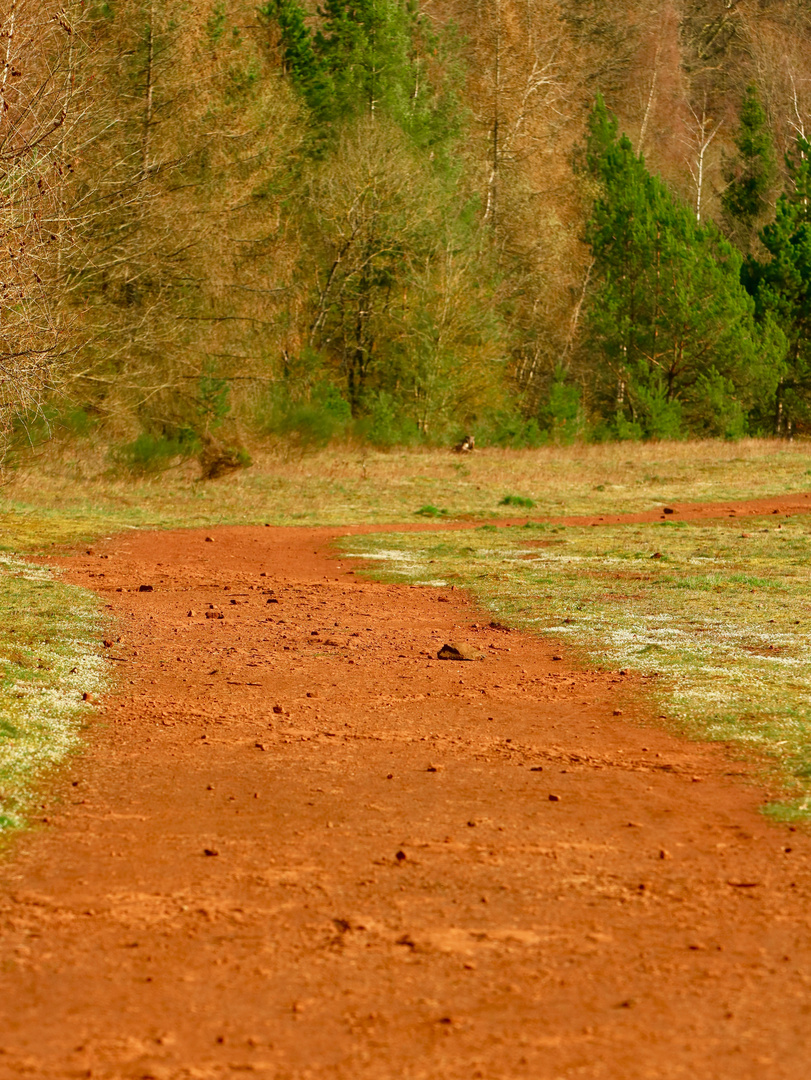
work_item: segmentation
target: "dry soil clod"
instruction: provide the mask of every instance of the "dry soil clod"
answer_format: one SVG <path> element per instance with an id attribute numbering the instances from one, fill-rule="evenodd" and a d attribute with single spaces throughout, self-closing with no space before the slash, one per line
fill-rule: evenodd
<path id="1" fill-rule="evenodd" d="M 441 660 L 472 661 L 484 659 L 484 655 L 464 644 L 457 645 L 450 643 L 446 643 L 441 647 L 437 653 L 437 658 Z"/>

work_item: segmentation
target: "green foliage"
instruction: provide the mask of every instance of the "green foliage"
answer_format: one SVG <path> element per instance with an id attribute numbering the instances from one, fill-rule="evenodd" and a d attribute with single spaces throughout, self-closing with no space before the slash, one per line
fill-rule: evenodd
<path id="1" fill-rule="evenodd" d="M 506 495 L 500 500 L 499 505 L 516 507 L 530 509 L 535 506 L 535 502 L 531 499 L 527 497 L 512 495 Z"/>
<path id="2" fill-rule="evenodd" d="M 691 210 L 675 198 L 658 178 L 651 175 L 625 136 L 617 137 L 617 124 L 598 97 L 590 122 L 586 157 L 587 169 L 600 188 L 586 230 L 594 261 L 594 287 L 586 317 L 587 343 L 597 360 L 595 375 L 598 408 L 608 429 L 619 438 L 676 438 L 684 434 L 711 430 L 717 422 L 714 412 L 721 393 L 729 399 L 728 411 L 740 416 L 769 394 L 778 378 L 779 345 L 771 335 L 761 335 L 754 319 L 754 305 L 740 281 L 741 256 L 712 225 L 700 226 Z M 727 430 L 742 426 L 736 419 Z"/>
<path id="3" fill-rule="evenodd" d="M 192 430 L 182 430 L 172 435 L 143 432 L 132 441 L 119 447 L 113 454 L 114 463 L 137 476 L 159 473 L 178 461 L 184 461 L 193 458 L 201 449 L 200 441 Z"/>
<path id="4" fill-rule="evenodd" d="M 308 27 L 304 8 L 295 0 L 271 0 L 261 10 L 265 18 L 275 18 L 280 30 L 285 67 L 311 110 L 318 113 L 322 104 L 329 94 L 329 77 L 324 62 L 316 53 L 312 35 Z"/>
<path id="5" fill-rule="evenodd" d="M 546 402 L 539 408 L 539 421 L 551 441 L 564 445 L 573 443 L 584 431 L 580 386 L 571 380 L 568 374 L 562 367 L 558 367 L 555 371 Z"/>
<path id="6" fill-rule="evenodd" d="M 478 420 L 473 426 L 477 444 L 481 446 L 488 445 L 518 449 L 539 447 L 547 441 L 545 433 L 541 431 L 538 421 L 535 417 L 525 418 L 517 408 L 507 409 L 496 407 Z"/>
<path id="7" fill-rule="evenodd" d="M 327 380 L 321 379 L 305 389 L 295 392 L 295 384 L 287 383 L 277 388 L 262 400 L 256 414 L 255 421 L 260 434 L 280 437 L 302 452 L 313 451 L 325 447 L 333 440 L 346 434 L 351 422 L 351 410 L 337 388 Z"/>
<path id="8" fill-rule="evenodd" d="M 725 223 L 730 234 L 745 251 L 750 249 L 758 221 L 762 219 L 769 206 L 769 196 L 776 176 L 776 161 L 772 137 L 757 86 L 751 83 L 746 90 L 740 113 L 740 125 L 735 141 L 738 153 L 737 158 L 727 162 L 724 174 L 727 186 L 721 197 Z"/>
<path id="9" fill-rule="evenodd" d="M 90 407 L 63 401 L 59 404 L 52 402 L 47 403 L 41 408 L 18 417 L 15 423 L 12 442 L 12 452 L 9 464 L 15 459 L 15 452 L 26 447 L 41 445 L 56 435 L 72 437 L 81 439 L 88 438 L 98 427 L 98 414 Z"/>
<path id="10" fill-rule="evenodd" d="M 220 427 L 228 416 L 230 409 L 230 386 L 227 380 L 217 375 L 215 366 L 209 363 L 205 368 L 199 379 L 196 409 L 201 422 L 205 429 L 215 429 Z"/>
<path id="11" fill-rule="evenodd" d="M 309 290 L 305 307 L 290 313 L 309 349 L 318 353 L 350 406 L 357 434 L 379 446 L 444 437 L 450 424 L 470 423 L 498 398 L 503 370 L 501 328 L 492 302 L 493 286 L 482 250 L 476 201 L 465 187 L 461 156 L 453 153 L 466 119 L 458 104 L 459 64 L 451 36 L 436 37 L 416 4 L 405 0 L 328 0 L 311 21 L 298 0 L 274 0 L 263 10 L 278 23 L 287 73 L 306 106 L 311 134 L 300 165 L 304 197 L 290 206 L 290 224 L 301 238 L 299 276 Z"/>
<path id="12" fill-rule="evenodd" d="M 798 136 L 795 154 L 787 158 L 790 185 L 777 201 L 774 221 L 761 229 L 760 238 L 768 257 L 762 262 L 750 258 L 744 272 L 744 280 L 755 298 L 758 317 L 781 345 L 781 367 L 773 396 L 772 420 L 775 433 L 784 434 L 792 423 L 811 424 L 811 203 L 811 143 Z"/>
<path id="13" fill-rule="evenodd" d="M 209 40 L 212 45 L 217 44 L 221 39 L 226 27 L 227 21 L 226 9 L 223 0 L 218 0 L 213 9 L 206 24 L 206 29 Z"/>
<path id="14" fill-rule="evenodd" d="M 405 445 L 414 444 L 420 441 L 420 433 L 415 423 L 404 411 L 397 400 L 384 389 L 365 399 L 362 418 L 358 422 L 355 429 L 360 436 L 374 446 L 385 448 L 400 444 Z"/>
<path id="15" fill-rule="evenodd" d="M 308 28 L 306 13 L 298 0 L 271 0 L 262 11 L 278 21 L 287 70 L 311 112 L 316 126 L 322 135 L 333 126 L 363 115 L 382 115 L 394 122 L 422 148 L 442 146 L 459 133 L 459 121 L 452 88 L 438 84 L 428 61 L 442 46 L 415 3 L 404 0 L 326 0 L 319 12 L 319 27 L 313 32 Z"/>
<path id="16" fill-rule="evenodd" d="M 441 509 L 430 504 L 426 504 L 416 511 L 415 514 L 424 517 L 435 518 L 447 515 L 448 511 L 445 509 Z"/>
<path id="17" fill-rule="evenodd" d="M 747 416 L 742 406 L 733 383 L 711 367 L 709 371 L 701 373 L 697 379 L 696 397 L 704 406 L 694 420 L 693 429 L 696 434 L 703 434 L 709 437 L 721 437 L 727 439 L 741 439 L 747 432 Z"/>

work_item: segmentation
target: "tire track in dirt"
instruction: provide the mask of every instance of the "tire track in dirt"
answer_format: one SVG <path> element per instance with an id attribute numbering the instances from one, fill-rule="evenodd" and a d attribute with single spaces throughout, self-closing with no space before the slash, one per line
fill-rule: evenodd
<path id="1" fill-rule="evenodd" d="M 0 1077 L 208 1080 L 247 1074 L 274 1080 L 392 1080 L 494 1078 L 806 1078 L 811 977 L 811 842 L 801 833 L 768 826 L 757 812 L 766 794 L 754 774 L 721 747 L 690 744 L 645 726 L 644 683 L 626 675 L 575 670 L 554 659 L 556 644 L 499 630 L 459 592 L 361 582 L 326 553 L 332 538 L 354 530 L 224 529 L 131 535 L 67 560 L 71 578 L 104 594 L 118 625 L 110 653 L 120 684 L 101 707 L 84 755 L 72 762 L 42 814 L 48 823 L 18 838 L 0 865 Z M 474 642 L 486 660 L 462 664 L 432 659 L 446 639 Z M 782 514 L 808 508 L 800 496 L 779 503 Z"/>

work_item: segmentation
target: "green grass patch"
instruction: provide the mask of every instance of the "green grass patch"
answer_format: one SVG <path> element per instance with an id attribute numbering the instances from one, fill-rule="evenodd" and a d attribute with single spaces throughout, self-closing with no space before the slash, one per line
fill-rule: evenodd
<path id="1" fill-rule="evenodd" d="M 437 518 L 447 516 L 448 512 L 446 509 L 442 509 L 430 504 L 426 504 L 414 512 L 417 515 L 430 518 Z"/>
<path id="2" fill-rule="evenodd" d="M 3 555 L 0 559 L 0 833 L 23 824 L 43 774 L 76 747 L 84 716 L 90 707 L 82 701 L 83 693 L 97 694 L 104 686 L 104 675 L 96 641 L 101 627 L 97 598 L 85 590 L 62 583 L 51 571 L 13 557 Z"/>
<path id="3" fill-rule="evenodd" d="M 530 509 L 536 505 L 533 499 L 527 497 L 512 495 L 506 495 L 500 500 L 499 505 L 503 506 Z"/>
<path id="4" fill-rule="evenodd" d="M 463 585 L 501 621 L 567 642 L 587 663 L 611 669 L 628 668 L 646 675 L 655 706 L 692 737 L 737 743 L 768 762 L 785 795 L 775 816 L 811 818 L 811 516 L 776 520 L 772 517 L 733 522 L 685 524 L 683 528 L 664 528 L 659 524 L 575 528 L 472 530 L 445 535 L 440 546 L 423 534 L 395 534 L 355 537 L 342 542 L 345 552 L 371 555 L 389 579 Z"/>

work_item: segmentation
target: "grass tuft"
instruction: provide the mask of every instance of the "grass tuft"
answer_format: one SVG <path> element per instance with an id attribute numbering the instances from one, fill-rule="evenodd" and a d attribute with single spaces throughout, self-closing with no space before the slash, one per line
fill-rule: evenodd
<path id="1" fill-rule="evenodd" d="M 526 497 L 513 495 L 505 495 L 499 502 L 499 506 L 504 506 L 531 509 L 537 504 L 531 499 Z"/>

